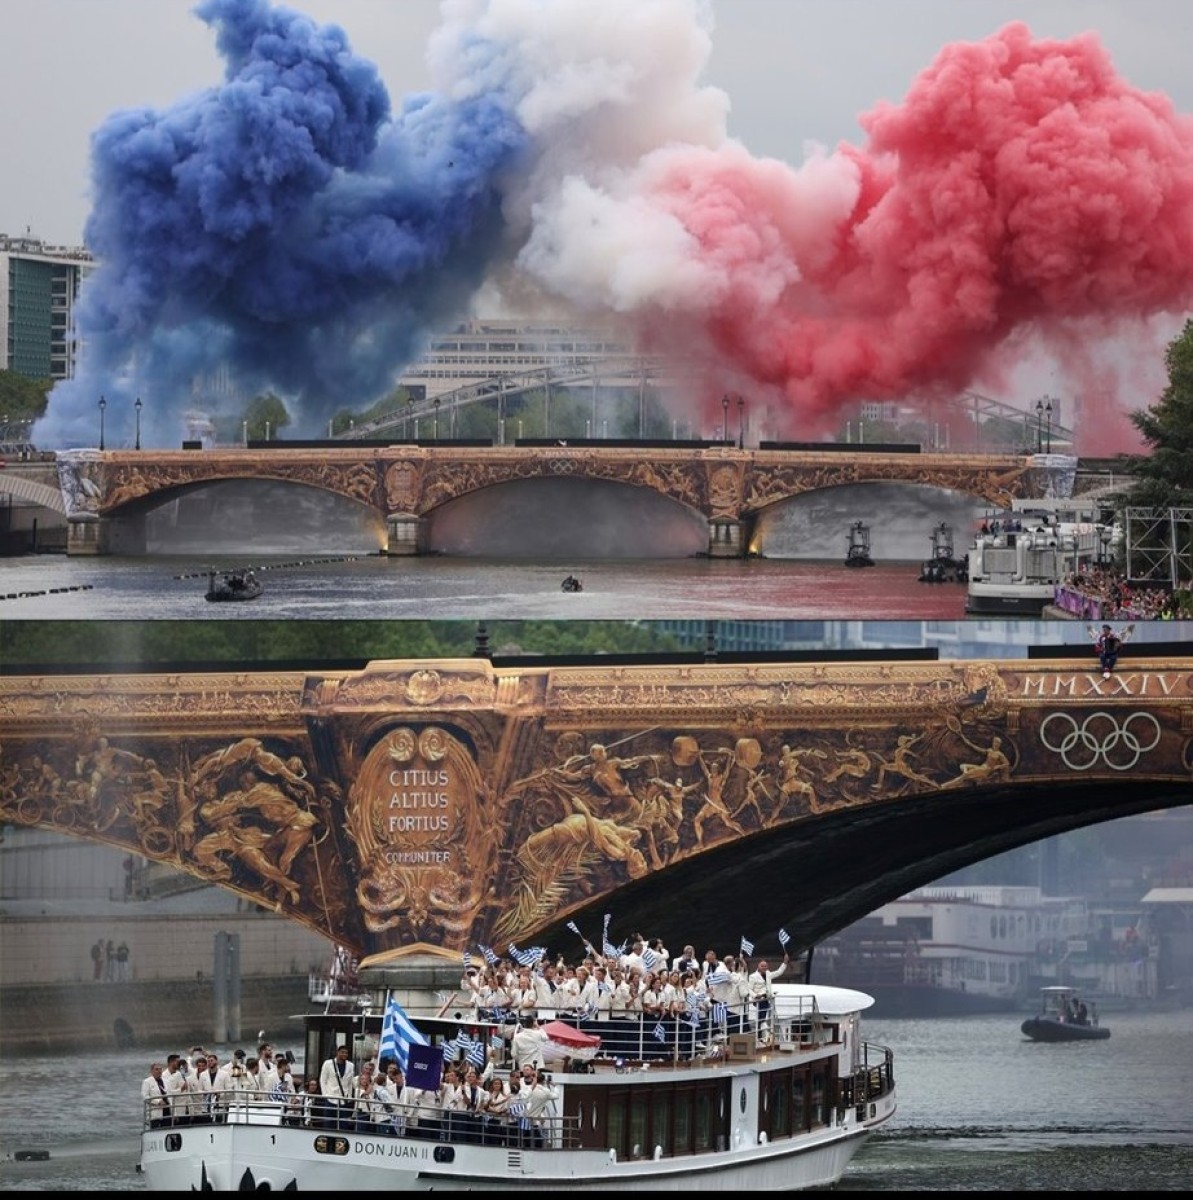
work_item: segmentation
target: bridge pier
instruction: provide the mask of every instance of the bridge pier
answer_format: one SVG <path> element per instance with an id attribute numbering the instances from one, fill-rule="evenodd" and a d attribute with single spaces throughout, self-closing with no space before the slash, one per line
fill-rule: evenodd
<path id="1" fill-rule="evenodd" d="M 747 554 L 749 529 L 747 522 L 733 518 L 715 517 L 708 522 L 709 537 L 708 554 L 709 558 L 726 558 L 743 557 Z"/>
<path id="2" fill-rule="evenodd" d="M 400 513 L 388 515 L 386 519 L 387 533 L 387 543 L 386 554 L 390 556 L 416 556 L 426 553 L 427 533 L 427 519 L 411 514 Z"/>
<path id="3" fill-rule="evenodd" d="M 94 556 L 108 553 L 107 545 L 108 521 L 94 514 L 85 514 L 68 518 L 67 525 L 67 556 Z"/>

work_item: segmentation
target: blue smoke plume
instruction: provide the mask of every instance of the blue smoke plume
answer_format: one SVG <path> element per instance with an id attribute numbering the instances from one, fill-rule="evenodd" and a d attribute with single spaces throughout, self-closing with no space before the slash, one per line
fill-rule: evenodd
<path id="1" fill-rule="evenodd" d="M 92 136 L 92 206 L 84 237 L 99 265 L 84 282 L 77 312 L 81 349 L 78 376 L 57 386 L 33 435 L 44 446 L 95 445 L 97 399 L 106 397 L 111 445 L 131 441 L 118 414 L 132 424 L 134 396 L 143 398 L 145 444 L 176 445 L 184 432 L 184 414 L 194 407 L 213 414 L 221 385 L 236 398 L 224 401 L 230 412 L 269 390 L 283 398 L 291 414 L 293 436 L 317 436 L 335 411 L 363 407 L 389 390 L 399 369 L 420 353 L 428 332 L 466 310 L 470 296 L 502 252 L 502 181 L 517 171 L 530 140 L 499 87 L 453 99 L 431 94 L 408 97 L 396 117 L 374 64 L 352 53 L 344 32 L 263 0 L 202 0 L 193 11 L 214 29 L 226 69 L 223 83 L 159 111 L 144 109 L 115 112 Z M 476 45 L 479 59 L 498 49 Z"/>

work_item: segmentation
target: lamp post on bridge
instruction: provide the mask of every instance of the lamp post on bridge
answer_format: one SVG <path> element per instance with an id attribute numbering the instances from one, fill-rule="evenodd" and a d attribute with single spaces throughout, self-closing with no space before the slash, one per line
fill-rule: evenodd
<path id="1" fill-rule="evenodd" d="M 728 414 L 730 402 L 728 394 L 724 394 L 722 400 L 723 411 L 722 434 L 722 441 L 728 441 Z"/>
<path id="2" fill-rule="evenodd" d="M 1037 453 L 1051 452 L 1051 429 L 1052 403 L 1049 397 L 1038 399 L 1035 407 L 1037 416 Z M 1046 444 L 1044 439 L 1045 427 L 1046 420 L 1047 439 Z"/>
<path id="3" fill-rule="evenodd" d="M 745 399 L 739 394 L 737 398 L 737 403 L 739 414 L 739 440 L 738 445 L 739 449 L 744 449 L 744 434 L 745 420 L 744 416 L 745 408 Z"/>
<path id="4" fill-rule="evenodd" d="M 139 451 L 141 448 L 141 433 L 140 424 L 141 420 L 142 402 L 139 396 L 135 400 L 134 408 L 135 412 L 136 425 L 135 444 L 135 450 Z"/>
<path id="5" fill-rule="evenodd" d="M 99 450 L 103 451 L 105 448 L 105 415 L 107 404 L 106 400 L 102 394 L 98 402 L 99 416 Z"/>

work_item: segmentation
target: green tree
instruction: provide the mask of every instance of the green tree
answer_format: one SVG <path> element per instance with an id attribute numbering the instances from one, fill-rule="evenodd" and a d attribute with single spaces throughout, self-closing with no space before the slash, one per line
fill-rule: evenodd
<path id="1" fill-rule="evenodd" d="M 249 440 L 262 440 L 267 438 L 267 428 L 269 439 L 276 438 L 282 429 L 290 424 L 290 415 L 281 399 L 271 392 L 254 398 L 246 407 L 243 420 L 247 422 L 247 432 Z"/>
<path id="2" fill-rule="evenodd" d="M 0 415 L 6 424 L 31 421 L 43 416 L 47 406 L 49 392 L 53 386 L 53 381 L 48 379 L 34 380 L 11 370 L 0 370 Z"/>
<path id="3" fill-rule="evenodd" d="M 1165 357 L 1169 382 L 1161 393 L 1159 400 L 1149 408 L 1131 413 L 1131 419 L 1153 451 L 1147 456 L 1125 456 L 1127 472 L 1138 481 L 1125 498 L 1133 506 L 1163 508 L 1193 506 L 1193 320 L 1188 320 L 1180 334 L 1168 346 Z"/>

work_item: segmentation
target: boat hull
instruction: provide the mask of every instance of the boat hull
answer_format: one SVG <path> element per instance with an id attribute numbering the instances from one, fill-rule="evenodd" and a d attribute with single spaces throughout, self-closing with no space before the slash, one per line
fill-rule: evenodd
<path id="1" fill-rule="evenodd" d="M 990 995 L 941 986 L 892 985 L 874 984 L 859 980 L 857 986 L 874 997 L 875 1003 L 870 1014 L 877 1019 L 947 1017 L 1012 1012 L 1018 1010 L 1021 1002 L 1019 998 Z"/>
<path id="2" fill-rule="evenodd" d="M 967 595 L 966 612 L 971 614 L 1040 616 L 1045 608 L 1054 598 L 1055 584 L 1042 587 L 1030 585 L 1008 586 L 974 584 L 971 579 Z"/>
<path id="3" fill-rule="evenodd" d="M 263 588 L 259 586 L 255 588 L 246 588 L 239 591 L 233 591 L 226 589 L 209 590 L 206 594 L 206 599 L 211 602 L 231 602 L 250 601 L 258 598 L 263 593 Z"/>
<path id="4" fill-rule="evenodd" d="M 357 1134 L 332 1134 L 310 1129 L 222 1124 L 148 1131 L 142 1136 L 141 1169 L 152 1191 L 288 1189 L 336 1192 L 350 1190 L 589 1190 L 654 1191 L 712 1187 L 769 1190 L 804 1190 L 831 1186 L 839 1180 L 873 1127 L 832 1127 L 775 1143 L 680 1158 L 618 1161 L 606 1151 L 526 1150 Z M 885 1102 L 894 1115 L 894 1097 Z"/>
<path id="5" fill-rule="evenodd" d="M 1034 1041 L 1047 1042 L 1063 1042 L 1105 1040 L 1110 1037 L 1110 1030 L 1105 1027 L 1062 1022 L 1050 1017 L 1037 1016 L 1029 1018 L 1022 1023 L 1021 1028 L 1024 1035 Z"/>

